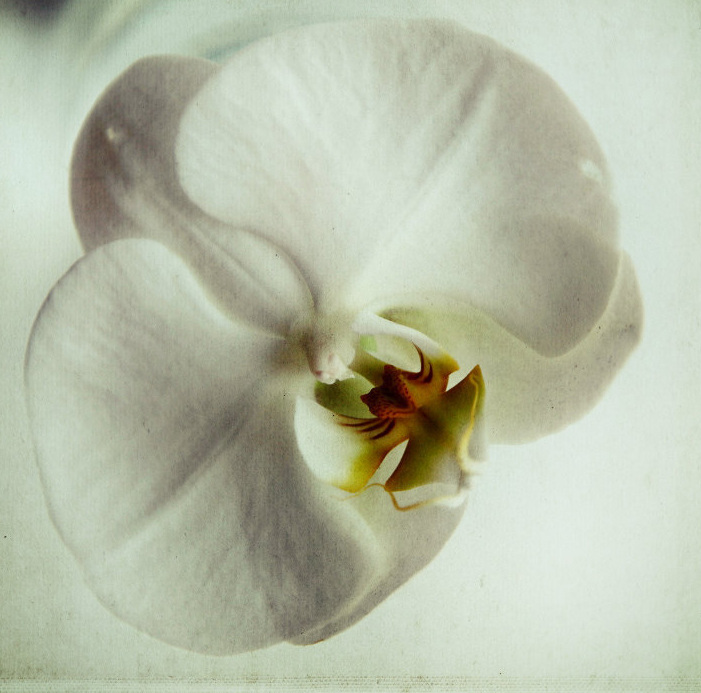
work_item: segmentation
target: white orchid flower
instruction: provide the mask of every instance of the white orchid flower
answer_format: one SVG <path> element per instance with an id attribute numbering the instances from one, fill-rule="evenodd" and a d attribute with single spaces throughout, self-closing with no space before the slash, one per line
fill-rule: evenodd
<path id="1" fill-rule="evenodd" d="M 312 643 L 330 636 L 361 618 L 436 555 L 465 511 L 465 492 L 484 438 L 493 443 L 522 443 L 553 432 L 578 419 L 597 401 L 638 340 L 642 311 L 632 264 L 616 243 L 617 219 L 604 159 L 586 124 L 554 83 L 533 66 L 487 39 L 445 22 L 378 21 L 316 25 L 279 34 L 244 48 L 222 67 L 195 58 L 153 57 L 138 62 L 112 84 L 96 104 L 76 144 L 72 173 L 73 214 L 87 253 L 54 288 L 37 318 L 26 356 L 28 402 L 41 473 L 52 518 L 99 599 L 119 617 L 163 641 L 201 652 L 227 655 L 281 642 Z"/>

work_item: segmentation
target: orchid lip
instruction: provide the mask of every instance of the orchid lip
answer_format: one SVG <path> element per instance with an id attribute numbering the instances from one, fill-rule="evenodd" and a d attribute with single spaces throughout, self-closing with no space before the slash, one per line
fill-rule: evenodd
<path id="1" fill-rule="evenodd" d="M 352 496 L 379 485 L 388 493 L 395 508 L 403 511 L 462 496 L 472 471 L 472 462 L 479 457 L 478 447 L 484 397 L 484 383 L 479 365 L 458 383 L 448 390 L 449 377 L 460 367 L 447 353 L 439 351 L 429 356 L 418 345 L 412 344 L 420 362 L 417 370 L 407 370 L 390 363 L 384 363 L 359 347 L 351 367 L 361 380 L 372 385 L 368 391 L 358 395 L 359 382 L 349 386 L 339 382 L 330 386 L 320 383 L 316 387 L 317 403 L 324 413 L 318 412 L 346 443 L 345 453 L 334 456 L 336 460 L 343 459 L 344 469 L 321 470 L 315 468 L 314 455 L 303 442 L 302 447 L 313 471 L 324 480 Z M 365 415 L 349 415 L 343 405 L 349 402 L 358 412 L 358 399 L 364 409 Z M 395 449 L 406 445 L 397 463 Z M 330 393 L 346 393 L 332 401 Z"/>

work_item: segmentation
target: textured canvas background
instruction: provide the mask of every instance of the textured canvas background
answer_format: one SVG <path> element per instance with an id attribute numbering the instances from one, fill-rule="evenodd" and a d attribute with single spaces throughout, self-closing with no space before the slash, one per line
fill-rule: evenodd
<path id="1" fill-rule="evenodd" d="M 302 649 L 287 645 L 230 658 L 205 657 L 171 648 L 135 631 L 108 613 L 82 584 L 80 574 L 48 519 L 32 454 L 22 393 L 22 359 L 31 323 L 47 291 L 80 253 L 55 179 L 62 174 L 40 164 L 48 154 L 40 117 L 29 118 L 27 103 L 36 88 L 26 67 L 36 49 L 30 40 L 9 40 L 9 24 L 0 30 L 0 396 L 0 691 L 15 685 L 9 679 L 24 679 L 26 689 L 46 690 L 30 679 L 51 678 L 56 689 L 96 690 L 98 684 L 87 679 L 113 679 L 112 688 L 133 691 L 135 678 L 180 690 L 188 679 L 204 690 L 312 688 L 355 690 L 376 687 L 409 690 L 698 690 L 701 685 L 701 505 L 697 500 L 701 481 L 701 277 L 701 4 L 696 0 L 590 0 L 568 4 L 553 0 L 457 0 L 428 3 L 249 2 L 249 6 L 267 16 L 376 13 L 453 17 L 474 30 L 489 34 L 539 64 L 561 84 L 592 126 L 610 161 L 620 208 L 622 244 L 634 258 L 647 314 L 643 341 L 600 405 L 581 422 L 553 437 L 521 448 L 494 448 L 474 486 L 464 522 L 436 560 L 358 625 L 325 643 Z M 172 26 L 153 25 L 161 46 L 167 47 Z M 207 11 L 207 2 L 190 2 L 194 14 Z"/>

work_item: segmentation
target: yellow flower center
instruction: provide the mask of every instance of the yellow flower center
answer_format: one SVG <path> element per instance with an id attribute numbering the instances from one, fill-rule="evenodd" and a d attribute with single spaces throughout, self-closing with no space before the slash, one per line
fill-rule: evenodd
<path id="1" fill-rule="evenodd" d="M 338 407 L 321 393 L 318 397 L 321 403 L 333 410 L 333 421 L 356 436 L 355 451 L 341 474 L 331 481 L 337 487 L 354 494 L 378 485 L 389 493 L 396 509 L 407 510 L 459 494 L 467 485 L 471 462 L 479 456 L 475 434 L 480 422 L 485 389 L 480 368 L 476 365 L 469 374 L 453 387 L 448 389 L 449 375 L 458 370 L 458 365 L 449 355 L 439 352 L 428 356 L 416 346 L 420 361 L 419 370 L 407 371 L 390 364 L 384 364 L 365 353 L 357 355 L 350 368 L 366 377 L 375 386 L 358 397 L 372 416 L 366 417 L 341 414 Z M 407 445 L 398 464 L 384 482 L 373 482 L 373 478 L 390 451 L 406 441 Z M 442 489 L 438 494 L 403 505 L 398 500 L 398 494 L 429 486 L 436 486 Z M 344 387 L 344 383 L 337 383 L 335 387 Z M 446 494 L 446 486 L 454 490 Z"/>

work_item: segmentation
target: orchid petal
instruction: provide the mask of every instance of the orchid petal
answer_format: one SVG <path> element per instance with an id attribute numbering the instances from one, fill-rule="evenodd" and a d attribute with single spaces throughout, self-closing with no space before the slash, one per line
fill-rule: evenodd
<path id="1" fill-rule="evenodd" d="M 441 21 L 379 21 L 320 25 L 275 35 L 243 49 L 212 78 L 184 112 L 176 154 L 181 182 L 188 195 L 208 213 L 234 226 L 252 229 L 285 250 L 303 272 L 319 305 L 343 301 L 354 309 L 379 296 L 404 300 L 410 296 L 435 305 L 448 298 L 474 304 L 541 354 L 562 354 L 586 335 L 606 307 L 617 269 L 616 212 L 611 201 L 605 163 L 591 132 L 569 101 L 544 73 L 486 38 Z"/>
<path id="2" fill-rule="evenodd" d="M 344 502 L 361 514 L 373 531 L 375 539 L 388 567 L 373 589 L 368 591 L 362 600 L 349 606 L 338 618 L 293 640 L 294 644 L 311 644 L 325 639 L 349 627 L 360 620 L 398 588 L 434 559 L 449 538 L 464 514 L 467 505 L 463 497 L 456 506 L 436 504 L 426 505 L 407 512 L 398 512 L 390 501 L 385 491 L 376 486 Z"/>
<path id="3" fill-rule="evenodd" d="M 84 124 L 75 147 L 71 171 L 73 212 L 82 242 L 87 250 L 120 238 L 145 237 L 160 241 L 182 256 L 222 309 L 257 326 L 282 334 L 286 332 L 294 316 L 311 308 L 311 297 L 303 279 L 281 249 L 242 228 L 233 229 L 211 218 L 189 200 L 181 188 L 175 171 L 174 144 L 182 111 L 201 87 L 217 70 L 216 65 L 200 59 L 166 56 L 139 60 L 107 89 Z"/>
<path id="4" fill-rule="evenodd" d="M 375 537 L 353 506 L 335 503 L 299 457 L 292 426 L 295 380 L 285 374 L 284 341 L 231 320 L 213 306 L 195 277 L 178 257 L 154 241 L 124 240 L 98 248 L 77 263 L 53 290 L 39 315 L 30 339 L 26 368 L 28 404 L 42 478 L 52 519 L 84 570 L 85 579 L 105 605 L 128 622 L 165 641 L 197 651 L 224 654 L 253 649 L 302 635 L 340 617 L 366 594 L 382 573 Z"/>
<path id="5" fill-rule="evenodd" d="M 466 368 L 478 362 L 483 372 L 487 390 L 485 405 L 485 421 L 487 440 L 491 443 L 525 443 L 556 431 L 579 419 L 597 402 L 640 339 L 642 323 L 642 304 L 634 270 L 629 256 L 622 254 L 613 290 L 606 310 L 589 334 L 575 347 L 559 357 L 545 357 L 516 338 L 488 316 L 470 306 L 425 310 L 412 307 L 387 310 L 384 316 L 403 325 L 431 334 Z"/>

